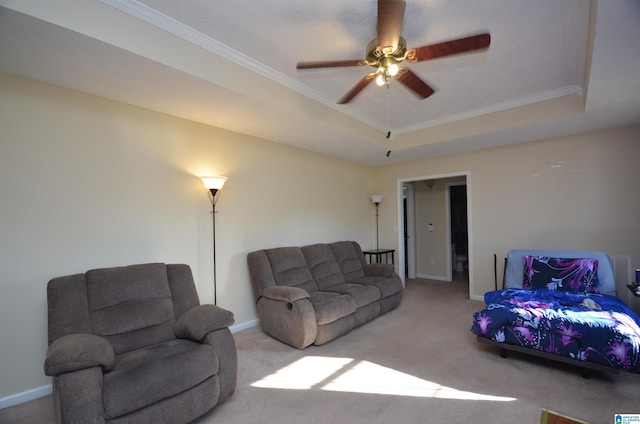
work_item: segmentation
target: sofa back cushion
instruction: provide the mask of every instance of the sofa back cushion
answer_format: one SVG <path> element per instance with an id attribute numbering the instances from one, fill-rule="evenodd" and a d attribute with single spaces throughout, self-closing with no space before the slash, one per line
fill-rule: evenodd
<path id="1" fill-rule="evenodd" d="M 264 250 L 270 264 L 275 284 L 279 286 L 287 286 L 298 287 L 309 292 L 317 291 L 318 289 L 300 247 L 282 247 Z"/>
<path id="2" fill-rule="evenodd" d="M 345 282 L 345 280 L 339 265 L 329 245 L 325 244 L 316 244 L 302 247 L 302 251 L 312 275 L 320 291 Z"/>
<path id="3" fill-rule="evenodd" d="M 361 249 L 358 243 L 351 241 L 343 241 L 332 243 L 329 246 L 333 253 L 346 281 L 351 281 L 365 276 L 364 267 L 366 263 Z"/>
<path id="4" fill-rule="evenodd" d="M 47 286 L 48 320 L 48 342 L 49 344 L 61 337 L 71 334 L 79 333 L 82 334 L 92 334 L 87 297 L 86 279 L 85 274 L 75 274 L 51 279 Z"/>
<path id="5" fill-rule="evenodd" d="M 165 264 L 155 263 L 89 270 L 86 272 L 88 307 L 92 330 L 94 334 L 105 337 L 112 345 L 116 354 L 122 353 L 153 344 L 175 339 L 174 330 L 175 319 L 172 298 Z"/>
<path id="6" fill-rule="evenodd" d="M 192 272 L 190 266 L 185 264 L 166 264 L 166 270 L 172 297 L 174 314 L 176 321 L 188 310 L 200 304 L 194 281 Z"/>

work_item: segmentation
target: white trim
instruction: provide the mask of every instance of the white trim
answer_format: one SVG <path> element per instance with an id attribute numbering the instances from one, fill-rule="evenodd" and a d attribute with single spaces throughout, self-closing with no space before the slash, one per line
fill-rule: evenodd
<path id="1" fill-rule="evenodd" d="M 415 230 L 415 219 L 414 206 L 415 208 L 414 188 L 412 184 L 403 184 L 403 191 L 406 187 L 406 193 L 402 192 L 405 198 L 406 196 L 407 221 L 407 232 L 411 235 L 411 239 L 407 239 L 407 249 L 406 256 L 407 266 L 406 266 L 408 278 L 416 278 L 415 253 Z M 400 270 L 399 271 L 404 272 L 404 270 Z M 404 215 L 404 209 L 403 211 L 403 217 Z M 407 238 L 406 234 L 404 238 Z"/>
<path id="2" fill-rule="evenodd" d="M 259 325 L 260 321 L 257 319 L 255 320 L 249 321 L 229 327 L 231 333 L 236 333 L 240 331 L 254 327 Z"/>
<path id="3" fill-rule="evenodd" d="M 581 87 L 574 85 L 570 85 L 561 88 L 550 90 L 530 96 L 522 97 L 470 111 L 430 120 L 413 125 L 398 128 L 393 132 L 397 135 L 418 131 L 437 126 L 477 117 L 492 113 L 498 112 L 562 97 L 569 95 L 576 94 L 582 97 L 583 93 Z"/>
<path id="4" fill-rule="evenodd" d="M 450 278 L 446 276 L 442 276 L 426 274 L 417 274 L 416 276 L 417 278 L 434 280 L 448 282 L 452 282 L 451 278 Z"/>
<path id="5" fill-rule="evenodd" d="M 451 252 L 452 243 L 451 238 L 451 218 L 450 220 L 451 212 L 450 188 L 453 183 L 446 183 L 444 192 L 445 196 L 445 245 L 446 259 L 446 275 L 447 281 L 452 282 L 453 280 L 453 260 Z"/>
<path id="6" fill-rule="evenodd" d="M 472 216 L 471 175 L 470 171 L 465 173 L 467 200 L 467 235 L 468 269 L 469 291 L 470 298 L 478 300 L 473 294 L 474 292 L 474 281 L 473 277 L 474 273 L 474 264 L 473 243 Z M 484 300 L 482 296 L 480 300 Z"/>
<path id="7" fill-rule="evenodd" d="M 43 386 L 7 396 L 0 399 L 0 410 L 34 400 L 52 394 L 52 384 L 47 385 Z"/>

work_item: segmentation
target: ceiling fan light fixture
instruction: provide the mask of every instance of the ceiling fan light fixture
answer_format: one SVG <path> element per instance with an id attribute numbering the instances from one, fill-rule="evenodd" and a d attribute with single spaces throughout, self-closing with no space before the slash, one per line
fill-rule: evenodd
<path id="1" fill-rule="evenodd" d="M 387 78 L 385 76 L 384 72 L 380 72 L 382 73 L 379 73 L 375 80 L 377 85 L 379 86 L 383 86 L 386 82 Z"/>
<path id="2" fill-rule="evenodd" d="M 391 63 L 386 69 L 386 71 L 387 75 L 391 76 L 395 76 L 397 75 L 399 71 L 399 66 L 395 63 Z"/>

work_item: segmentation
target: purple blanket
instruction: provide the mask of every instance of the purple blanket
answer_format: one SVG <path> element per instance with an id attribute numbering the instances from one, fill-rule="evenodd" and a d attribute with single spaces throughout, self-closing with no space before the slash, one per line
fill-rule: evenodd
<path id="1" fill-rule="evenodd" d="M 506 289 L 485 293 L 486 308 L 473 314 L 473 325 L 471 330 L 474 334 L 499 342 L 517 345 L 584 361 L 593 362 L 634 373 L 640 373 L 640 318 L 625 304 L 617 298 L 603 294 L 580 294 L 547 290 Z"/>

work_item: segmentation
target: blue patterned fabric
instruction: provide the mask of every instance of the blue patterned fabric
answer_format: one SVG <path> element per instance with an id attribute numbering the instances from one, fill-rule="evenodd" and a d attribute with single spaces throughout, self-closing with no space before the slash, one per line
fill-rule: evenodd
<path id="1" fill-rule="evenodd" d="M 556 258 L 544 256 L 523 256 L 523 269 L 524 271 L 522 287 L 526 289 L 544 289 L 562 291 L 568 291 L 582 293 L 598 293 L 598 279 L 597 275 L 598 267 L 598 260 L 591 258 Z"/>
<path id="2" fill-rule="evenodd" d="M 640 318 L 623 302 L 617 298 L 606 294 L 582 294 L 549 290 L 504 289 L 485 293 L 486 307 L 473 315 L 473 324 L 471 330 L 474 334 L 499 342 L 521 346 L 537 350 L 604 365 L 634 373 L 640 373 Z"/>

